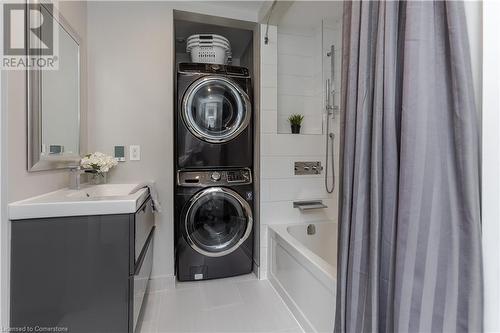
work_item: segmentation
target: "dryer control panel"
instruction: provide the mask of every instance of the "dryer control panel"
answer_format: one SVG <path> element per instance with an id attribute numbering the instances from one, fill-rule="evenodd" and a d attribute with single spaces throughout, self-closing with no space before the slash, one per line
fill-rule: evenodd
<path id="1" fill-rule="evenodd" d="M 192 187 L 221 186 L 228 186 L 248 184 L 252 184 L 252 176 L 251 171 L 248 167 L 243 169 L 220 169 L 214 170 L 178 171 L 177 180 L 177 185 L 187 187 Z"/>

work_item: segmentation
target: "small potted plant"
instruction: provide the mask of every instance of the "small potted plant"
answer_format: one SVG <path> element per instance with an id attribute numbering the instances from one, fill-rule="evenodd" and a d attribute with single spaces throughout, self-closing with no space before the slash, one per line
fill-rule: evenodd
<path id="1" fill-rule="evenodd" d="M 290 123 L 291 127 L 291 132 L 294 134 L 299 134 L 300 132 L 301 125 L 304 118 L 304 116 L 300 114 L 291 114 L 288 119 Z"/>
<path id="2" fill-rule="evenodd" d="M 105 154 L 98 152 L 93 153 L 85 155 L 80 164 L 82 168 L 85 172 L 89 174 L 89 182 L 95 185 L 102 184 L 106 183 L 107 177 L 107 173 L 110 169 L 118 164 L 117 159 Z"/>

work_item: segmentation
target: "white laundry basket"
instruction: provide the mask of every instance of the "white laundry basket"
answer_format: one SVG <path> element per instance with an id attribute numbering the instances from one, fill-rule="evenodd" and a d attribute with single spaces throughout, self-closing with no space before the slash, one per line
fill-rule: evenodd
<path id="1" fill-rule="evenodd" d="M 223 36 L 212 34 L 199 34 L 188 37 L 186 49 L 187 53 L 190 53 L 191 61 L 201 63 L 227 64 L 231 57 L 231 49 L 229 41 Z"/>

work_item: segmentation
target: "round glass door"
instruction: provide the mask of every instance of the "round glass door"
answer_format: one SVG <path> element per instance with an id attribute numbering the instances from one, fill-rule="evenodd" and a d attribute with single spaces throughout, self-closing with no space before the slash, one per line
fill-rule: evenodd
<path id="1" fill-rule="evenodd" d="M 250 235 L 253 221 L 251 209 L 248 203 L 244 200 L 235 192 L 229 189 L 218 187 L 212 187 L 204 190 L 196 194 L 190 201 L 185 216 L 185 229 L 188 242 L 193 249 L 202 254 L 207 256 L 216 257 L 226 255 L 237 249 Z"/>
<path id="2" fill-rule="evenodd" d="M 251 110 L 251 104 L 248 96 L 239 86 L 229 79 L 210 76 L 201 78 L 193 83 L 186 92 L 183 99 L 182 113 L 184 121 L 191 133 L 202 140 L 212 143 L 221 143 L 229 141 L 239 135 L 247 126 L 250 120 Z"/>

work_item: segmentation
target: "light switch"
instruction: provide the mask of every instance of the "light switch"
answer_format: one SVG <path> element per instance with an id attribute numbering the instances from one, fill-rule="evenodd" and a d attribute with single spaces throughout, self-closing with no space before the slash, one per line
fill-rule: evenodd
<path id="1" fill-rule="evenodd" d="M 141 159 L 140 145 L 130 145 L 130 155 L 129 159 L 132 161 L 137 161 Z"/>

